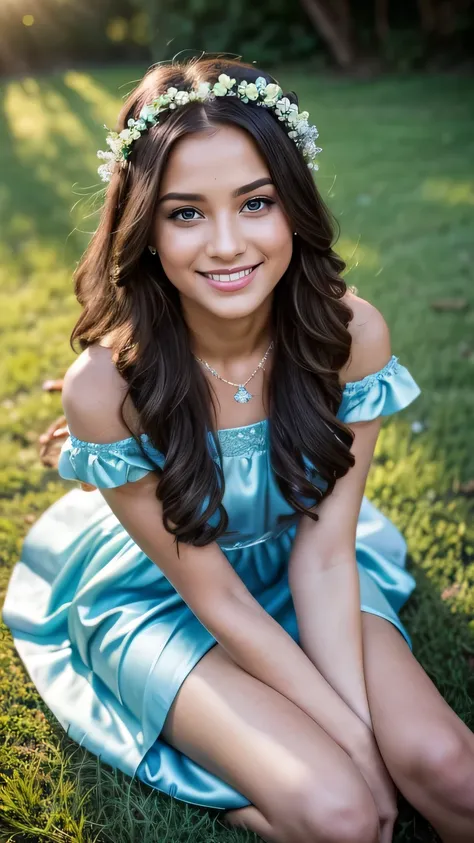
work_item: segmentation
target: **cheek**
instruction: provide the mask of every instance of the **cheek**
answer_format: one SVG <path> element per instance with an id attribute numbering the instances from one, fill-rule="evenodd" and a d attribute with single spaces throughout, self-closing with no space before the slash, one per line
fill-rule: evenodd
<path id="1" fill-rule="evenodd" d="M 162 229 L 157 238 L 157 247 L 163 267 L 167 271 L 179 271 L 188 267 L 199 253 L 201 246 L 201 238 L 197 229 L 181 229 L 178 227 L 170 226 Z"/>
<path id="2" fill-rule="evenodd" d="M 293 246 L 293 235 L 292 230 L 283 214 L 275 214 L 272 219 L 270 217 L 267 225 L 263 225 L 260 231 L 259 246 L 268 258 L 282 262 L 287 261 L 291 255 Z"/>
<path id="3" fill-rule="evenodd" d="M 261 221 L 254 243 L 258 250 L 265 260 L 265 268 L 263 273 L 260 277 L 261 283 L 249 290 L 249 295 L 253 292 L 259 299 L 272 291 L 289 266 L 293 252 L 293 229 L 289 227 L 288 222 L 282 214 L 278 219 L 275 218 Z"/>

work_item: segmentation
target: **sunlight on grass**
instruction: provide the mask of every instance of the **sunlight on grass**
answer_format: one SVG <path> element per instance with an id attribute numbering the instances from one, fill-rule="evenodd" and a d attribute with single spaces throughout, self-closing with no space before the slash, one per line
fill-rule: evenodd
<path id="1" fill-rule="evenodd" d="M 379 270 L 383 262 L 378 250 L 361 241 L 357 241 L 345 236 L 341 236 L 337 242 L 337 251 L 346 262 L 347 264 L 346 276 L 352 268 L 360 265 L 367 270 Z"/>
<path id="2" fill-rule="evenodd" d="M 58 196 L 70 201 L 72 193 L 72 183 L 67 174 L 71 164 L 76 167 L 86 167 L 93 155 L 94 143 L 91 135 L 77 114 L 72 112 L 68 103 L 57 91 L 41 86 L 34 79 L 28 79 L 25 84 L 12 83 L 8 86 L 5 99 L 5 115 L 10 133 L 15 140 L 19 158 L 26 162 L 34 162 L 37 177 L 40 181 L 51 185 Z M 63 160 L 69 166 L 63 167 L 57 164 Z"/>
<path id="3" fill-rule="evenodd" d="M 460 182 L 444 179 L 428 179 L 422 184 L 421 189 L 422 198 L 428 201 L 441 201 L 448 205 L 453 206 L 463 204 L 474 205 L 474 182 L 466 181 Z"/>
<path id="4" fill-rule="evenodd" d="M 8 85 L 5 101 L 5 113 L 12 135 L 20 142 L 19 149 L 21 155 L 39 157 L 39 161 L 46 159 L 56 160 L 56 172 L 60 171 L 57 165 L 59 154 L 63 151 L 57 142 L 59 138 L 65 139 L 75 151 L 90 148 L 91 138 L 78 116 L 72 113 L 66 101 L 56 91 L 44 89 L 36 80 L 29 79 L 22 83 L 12 83 Z"/>
<path id="5" fill-rule="evenodd" d="M 112 126 L 115 122 L 122 102 L 119 96 L 114 97 L 100 87 L 90 74 L 82 73 L 74 71 L 69 71 L 64 74 L 64 82 L 67 87 L 79 94 L 83 101 L 91 106 L 91 113 L 98 122 L 98 126 L 102 127 L 104 123 Z"/>

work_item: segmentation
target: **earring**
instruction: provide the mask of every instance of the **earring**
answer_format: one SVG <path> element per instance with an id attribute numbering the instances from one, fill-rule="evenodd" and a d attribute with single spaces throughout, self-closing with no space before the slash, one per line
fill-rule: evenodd
<path id="1" fill-rule="evenodd" d="M 157 251 L 155 247 L 148 245 L 148 248 L 150 252 L 152 255 L 156 255 Z"/>
<path id="2" fill-rule="evenodd" d="M 297 236 L 297 232 L 295 232 L 297 231 L 293 232 L 295 236 Z"/>

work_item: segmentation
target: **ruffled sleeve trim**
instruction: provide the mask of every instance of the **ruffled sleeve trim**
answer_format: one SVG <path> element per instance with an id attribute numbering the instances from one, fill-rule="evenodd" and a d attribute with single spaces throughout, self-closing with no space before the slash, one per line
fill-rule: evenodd
<path id="1" fill-rule="evenodd" d="M 398 360 L 393 354 L 390 360 L 380 371 L 368 375 L 359 381 L 349 382 L 344 386 L 342 401 L 336 416 L 345 423 L 371 420 L 380 416 L 390 415 L 403 409 L 415 400 L 422 392 L 409 372 Z"/>
<path id="2" fill-rule="evenodd" d="M 138 445 L 133 437 L 106 444 L 86 442 L 70 435 L 61 448 L 58 465 L 58 473 L 64 479 L 80 481 L 99 488 L 112 488 L 139 480 L 152 470 L 163 467 L 165 459 L 163 455 L 152 446 L 146 434 L 141 437 L 147 456 L 142 454 Z"/>

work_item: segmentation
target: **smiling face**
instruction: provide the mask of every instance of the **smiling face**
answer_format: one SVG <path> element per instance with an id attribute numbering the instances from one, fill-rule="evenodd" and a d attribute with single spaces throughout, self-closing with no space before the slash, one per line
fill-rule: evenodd
<path id="1" fill-rule="evenodd" d="M 202 309 L 221 319 L 235 319 L 249 316 L 263 306 L 289 265 L 292 253 L 292 230 L 272 182 L 267 165 L 249 134 L 240 128 L 228 125 L 183 137 L 172 149 L 160 188 L 159 204 L 154 226 L 154 241 L 165 273 L 180 294 L 184 310 L 197 313 Z"/>

